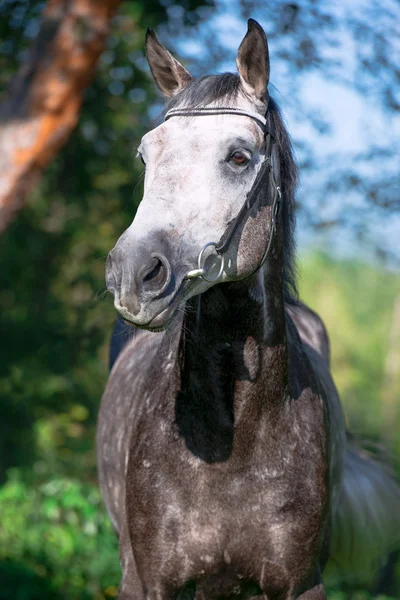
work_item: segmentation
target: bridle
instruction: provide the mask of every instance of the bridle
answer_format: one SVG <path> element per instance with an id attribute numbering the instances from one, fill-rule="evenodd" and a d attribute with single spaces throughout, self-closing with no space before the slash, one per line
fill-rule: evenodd
<path id="1" fill-rule="evenodd" d="M 186 274 L 185 279 L 201 278 L 205 281 L 211 283 L 217 282 L 223 274 L 225 263 L 225 254 L 234 235 L 242 222 L 258 200 L 260 208 L 264 206 L 272 206 L 271 217 L 271 232 L 267 246 L 260 263 L 254 270 L 251 275 L 261 268 L 265 262 L 269 253 L 276 230 L 282 202 L 282 196 L 280 182 L 280 171 L 279 154 L 277 146 L 275 133 L 270 118 L 270 114 L 267 108 L 266 117 L 234 107 L 205 107 L 189 108 L 181 107 L 170 109 L 165 116 L 165 120 L 174 117 L 192 117 L 224 114 L 246 116 L 254 120 L 263 129 L 266 148 L 265 158 L 242 207 L 236 217 L 229 224 L 218 242 L 209 242 L 201 248 L 198 258 L 198 268 L 190 271 Z M 216 253 L 220 260 L 220 267 L 216 276 L 209 277 L 204 265 L 204 256 L 205 250 L 210 247 L 214 247 Z M 267 194 L 261 194 L 264 185 L 264 176 L 268 172 L 268 187 Z"/>

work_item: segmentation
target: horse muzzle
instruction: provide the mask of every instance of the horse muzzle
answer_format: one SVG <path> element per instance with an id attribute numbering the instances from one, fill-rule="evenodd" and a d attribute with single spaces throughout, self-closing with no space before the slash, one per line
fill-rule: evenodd
<path id="1" fill-rule="evenodd" d="M 155 330 L 165 329 L 173 315 L 180 305 L 187 280 L 184 279 L 185 270 L 180 274 L 175 274 L 171 265 L 170 250 L 166 247 L 161 250 L 151 251 L 149 247 L 157 247 L 161 244 L 132 244 L 123 235 L 117 244 L 109 254 L 106 263 L 106 282 L 108 290 L 113 293 L 115 307 L 126 321 L 138 327 Z"/>

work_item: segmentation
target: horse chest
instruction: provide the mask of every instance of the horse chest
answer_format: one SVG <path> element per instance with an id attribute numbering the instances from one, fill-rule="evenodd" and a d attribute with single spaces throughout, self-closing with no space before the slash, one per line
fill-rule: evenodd
<path id="1" fill-rule="evenodd" d="M 248 465 L 235 465 L 233 458 L 225 463 L 207 464 L 192 456 L 177 439 L 175 450 L 160 438 L 152 447 L 144 443 L 146 459 L 140 451 L 131 458 L 128 474 L 128 516 L 131 538 L 140 571 L 168 580 L 180 574 L 179 586 L 191 578 L 197 579 L 218 574 L 219 580 L 223 572 L 228 588 L 242 579 L 259 581 L 267 565 L 284 565 L 286 569 L 306 569 L 301 558 L 296 556 L 296 564 L 291 565 L 288 549 L 304 543 L 308 546 L 315 544 L 323 513 L 320 497 L 313 499 L 307 492 L 307 481 L 299 482 L 294 488 L 292 476 L 296 466 L 294 458 L 281 465 L 274 455 L 269 462 L 262 454 Z"/>

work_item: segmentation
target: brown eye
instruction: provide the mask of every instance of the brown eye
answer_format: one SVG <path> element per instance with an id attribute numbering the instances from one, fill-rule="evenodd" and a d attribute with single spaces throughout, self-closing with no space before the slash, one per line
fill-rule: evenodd
<path id="1" fill-rule="evenodd" d="M 233 163 L 237 165 L 243 166 L 247 164 L 249 161 L 249 159 L 243 152 L 237 151 L 232 154 L 230 158 Z"/>

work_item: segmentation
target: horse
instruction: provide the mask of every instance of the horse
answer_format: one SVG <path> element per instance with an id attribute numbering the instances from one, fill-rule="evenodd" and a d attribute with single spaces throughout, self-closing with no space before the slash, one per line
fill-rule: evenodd
<path id="1" fill-rule="evenodd" d="M 163 122 L 144 136 L 137 151 L 145 167 L 144 195 L 132 224 L 119 239 L 106 260 L 106 281 L 123 322 L 134 327 L 132 335 L 122 337 L 100 407 L 97 435 L 99 480 L 107 510 L 119 537 L 122 574 L 118 599 L 123 600 L 221 599 L 320 600 L 327 598 L 322 575 L 328 561 L 357 575 L 366 572 L 399 543 L 399 487 L 386 468 L 359 451 L 347 434 L 339 397 L 329 370 L 329 341 L 320 318 L 297 299 L 294 231 L 297 172 L 290 141 L 278 105 L 268 91 L 270 68 L 267 38 L 261 26 L 251 18 L 237 54 L 238 74 L 207 75 L 195 80 L 148 29 L 145 50 L 154 81 L 168 99 Z"/>

